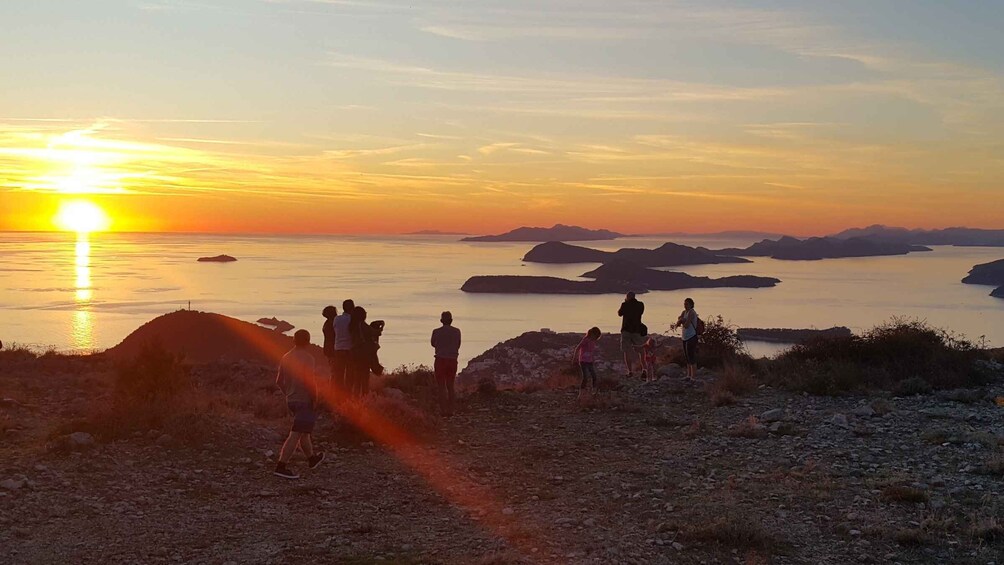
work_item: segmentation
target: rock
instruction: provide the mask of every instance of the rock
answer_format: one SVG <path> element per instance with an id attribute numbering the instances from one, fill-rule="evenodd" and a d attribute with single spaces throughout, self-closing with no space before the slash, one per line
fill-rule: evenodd
<path id="1" fill-rule="evenodd" d="M 829 421 L 830 424 L 846 429 L 850 429 L 850 424 L 848 419 L 846 415 L 842 414 L 835 414 Z"/>
<path id="2" fill-rule="evenodd" d="M 161 434 L 156 440 L 156 444 L 161 446 L 165 446 L 171 444 L 173 440 L 172 436 L 165 434 Z"/>
<path id="3" fill-rule="evenodd" d="M 257 320 L 257 323 L 271 328 L 278 333 L 285 333 L 295 328 L 294 325 L 284 320 L 280 320 L 275 317 L 269 318 L 261 318 Z"/>
<path id="4" fill-rule="evenodd" d="M 875 414 L 881 416 L 893 412 L 895 409 L 894 405 L 889 400 L 882 398 L 878 398 L 871 401 L 869 405 Z"/>
<path id="5" fill-rule="evenodd" d="M 13 491 L 18 490 L 27 485 L 27 480 L 23 477 L 19 479 L 6 479 L 0 482 L 0 488 L 7 490 Z"/>
<path id="6" fill-rule="evenodd" d="M 381 393 L 385 396 L 395 399 L 400 400 L 404 400 L 406 397 L 405 393 L 399 389 L 391 387 L 382 389 Z"/>
<path id="7" fill-rule="evenodd" d="M 760 420 L 765 423 L 769 423 L 778 422 L 784 418 L 785 413 L 784 409 L 778 408 L 774 409 L 768 410 L 761 414 Z"/>
<path id="8" fill-rule="evenodd" d="M 874 409 L 869 405 L 863 405 L 855 408 L 850 411 L 851 414 L 858 417 L 871 417 L 876 415 Z"/>
<path id="9" fill-rule="evenodd" d="M 950 419 L 956 417 L 957 415 L 953 410 L 946 408 L 927 408 L 919 410 L 919 413 L 931 419 Z"/>
<path id="10" fill-rule="evenodd" d="M 70 447 L 74 449 L 82 449 L 90 447 L 94 445 L 95 441 L 91 434 L 84 432 L 73 432 L 68 437 Z"/>
<path id="11" fill-rule="evenodd" d="M 221 263 L 234 262 L 238 260 L 234 257 L 226 254 L 220 254 L 222 255 L 213 256 L 201 257 L 196 260 L 199 262 L 214 262 Z"/>

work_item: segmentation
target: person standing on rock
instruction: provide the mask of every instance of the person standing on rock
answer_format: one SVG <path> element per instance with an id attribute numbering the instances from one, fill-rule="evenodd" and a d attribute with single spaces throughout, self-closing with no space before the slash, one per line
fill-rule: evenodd
<path id="1" fill-rule="evenodd" d="M 337 391 L 339 398 L 349 393 L 351 381 L 350 359 L 353 342 L 350 330 L 352 312 L 355 308 L 354 301 L 346 298 L 343 302 L 343 313 L 335 317 L 332 322 L 334 333 L 333 348 L 331 360 L 332 368 L 332 380 L 333 388 Z"/>
<path id="2" fill-rule="evenodd" d="M 441 412 L 443 416 L 449 417 L 453 414 L 455 398 L 455 381 L 458 370 L 459 351 L 461 344 L 461 331 L 453 325 L 453 317 L 451 311 L 444 311 L 441 315 L 442 326 L 433 331 L 431 337 L 431 344 L 434 349 L 434 369 Z"/>
<path id="3" fill-rule="evenodd" d="M 310 350 L 310 333 L 306 330 L 298 330 L 294 335 L 294 347 L 282 357 L 275 382 L 285 395 L 287 406 L 293 417 L 291 429 L 280 451 L 274 474 L 286 479 L 298 479 L 299 475 L 292 471 L 287 466 L 298 446 L 307 457 L 309 468 L 314 469 L 324 460 L 324 452 L 314 453 L 311 436 L 316 420 L 315 406 L 318 398 L 318 384 L 316 376 L 316 362 Z"/>
<path id="4" fill-rule="evenodd" d="M 580 398 L 591 392 L 595 392 L 597 388 L 597 377 L 595 367 L 595 360 L 598 341 L 602 335 L 601 330 L 597 327 L 591 327 L 587 333 L 576 347 L 574 354 L 576 362 L 581 373 Z M 591 388 L 588 384 L 591 377 Z"/>
<path id="5" fill-rule="evenodd" d="M 671 328 L 682 328 L 682 335 L 684 352 L 687 364 L 687 379 L 692 380 L 696 378 L 698 341 L 699 336 L 698 327 L 701 322 L 699 316 L 694 308 L 695 304 L 693 298 L 686 298 L 684 302 L 684 309 L 678 318 L 677 322 L 672 325 Z"/>
<path id="6" fill-rule="evenodd" d="M 628 378 L 633 378 L 633 360 L 639 356 L 639 349 L 644 345 L 647 328 L 642 322 L 642 316 L 644 312 L 644 304 L 636 299 L 634 292 L 628 292 L 618 311 L 618 316 L 622 317 L 621 334 L 621 345 Z M 644 364 L 639 360 L 644 377 Z"/>

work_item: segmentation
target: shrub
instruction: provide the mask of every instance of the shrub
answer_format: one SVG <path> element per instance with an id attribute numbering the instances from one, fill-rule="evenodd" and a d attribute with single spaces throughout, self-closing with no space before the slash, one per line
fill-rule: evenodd
<path id="1" fill-rule="evenodd" d="M 740 337 L 737 328 L 729 324 L 720 315 L 709 318 L 705 321 L 706 326 L 705 332 L 699 339 L 698 361 L 701 366 L 716 368 L 722 367 L 729 364 L 750 363 L 750 358 L 743 341 Z"/>
<path id="2" fill-rule="evenodd" d="M 900 394 L 926 393 L 931 390 L 983 385 L 993 376 L 978 369 L 976 361 L 986 357 L 986 353 L 964 339 L 942 330 L 931 328 L 925 322 L 894 320 L 859 336 L 817 338 L 795 346 L 773 359 L 764 362 L 769 382 L 786 388 L 818 394 L 832 395 L 873 388 L 895 391 Z"/>
<path id="3" fill-rule="evenodd" d="M 480 396 L 487 397 L 494 397 L 498 392 L 498 388 L 494 378 L 486 376 L 480 379 L 477 384 L 476 391 Z"/>
<path id="4" fill-rule="evenodd" d="M 725 363 L 720 370 L 716 380 L 706 386 L 706 391 L 713 406 L 721 406 L 734 404 L 738 397 L 749 393 L 756 389 L 757 383 L 749 369 L 745 365 L 733 360 Z"/>
<path id="5" fill-rule="evenodd" d="M 360 436 L 370 437 L 375 441 L 387 444 L 410 443 L 424 440 L 433 435 L 440 428 L 438 419 L 404 399 L 374 394 L 370 394 L 360 399 L 342 404 L 339 409 L 343 417 L 342 431 L 357 440 Z"/>
<path id="6" fill-rule="evenodd" d="M 740 437 L 750 439 L 759 439 L 768 436 L 766 428 L 761 424 L 756 416 L 751 415 L 728 431 L 729 435 L 735 437 Z"/>
<path id="7" fill-rule="evenodd" d="M 760 550 L 766 552 L 770 552 L 780 547 L 778 541 L 760 525 L 760 520 L 754 516 L 733 514 L 724 516 L 716 516 L 703 523 L 689 523 L 679 527 L 679 539 L 686 541 L 713 543 L 734 549 Z"/>
<path id="8" fill-rule="evenodd" d="M 152 404 L 170 403 L 190 390 L 192 382 L 186 369 L 181 365 L 178 356 L 166 350 L 158 342 L 151 342 L 144 346 L 136 357 L 131 361 L 120 365 L 116 370 L 115 393 L 120 400 Z"/>

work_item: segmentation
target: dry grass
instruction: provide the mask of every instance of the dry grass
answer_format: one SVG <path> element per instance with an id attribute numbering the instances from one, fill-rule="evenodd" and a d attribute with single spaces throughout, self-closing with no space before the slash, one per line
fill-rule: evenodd
<path id="1" fill-rule="evenodd" d="M 712 405 L 716 407 L 735 404 L 739 397 L 748 394 L 757 388 L 757 383 L 749 369 L 741 364 L 734 361 L 729 361 L 724 363 L 715 381 L 706 385 L 705 390 Z"/>
<path id="2" fill-rule="evenodd" d="M 734 437 L 738 437 L 750 439 L 760 439 L 766 437 L 768 433 L 765 427 L 761 424 L 756 416 L 752 415 L 729 430 L 728 435 Z"/>
<path id="3" fill-rule="evenodd" d="M 711 543 L 721 545 L 731 549 L 742 550 L 754 550 L 769 554 L 777 550 L 781 545 L 775 537 L 764 529 L 757 518 L 749 515 L 738 514 L 727 516 L 716 516 L 703 523 L 694 522 L 679 526 L 679 540 L 702 543 Z"/>
<path id="4" fill-rule="evenodd" d="M 439 419 L 404 399 L 382 395 L 370 394 L 363 398 L 348 401 L 337 407 L 337 411 L 343 416 L 340 434 L 344 440 L 357 440 L 368 438 L 381 443 L 411 443 L 425 441 L 433 437 L 440 427 Z"/>
<path id="5" fill-rule="evenodd" d="M 880 496 L 881 500 L 888 502 L 915 503 L 921 503 L 929 501 L 929 495 L 923 490 L 903 485 L 892 485 L 884 488 Z"/>
<path id="6" fill-rule="evenodd" d="M 979 467 L 978 471 L 979 473 L 999 477 L 1004 477 L 1004 455 L 997 454 L 986 461 Z"/>
<path id="7" fill-rule="evenodd" d="M 577 400 L 577 406 L 580 411 L 609 411 L 633 413 L 641 411 L 641 407 L 620 395 L 608 393 L 600 394 L 588 394 L 580 396 Z"/>

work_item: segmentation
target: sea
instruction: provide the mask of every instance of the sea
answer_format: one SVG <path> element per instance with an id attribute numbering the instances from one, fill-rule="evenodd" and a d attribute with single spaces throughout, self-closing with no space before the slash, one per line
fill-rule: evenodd
<path id="1" fill-rule="evenodd" d="M 543 275 L 576 278 L 596 265 L 540 265 L 521 261 L 533 243 L 469 243 L 456 236 L 304 236 L 98 233 L 93 234 L 0 232 L 0 338 L 4 343 L 67 352 L 94 352 L 113 346 L 139 326 L 157 316 L 181 309 L 215 312 L 252 322 L 264 317 L 276 317 L 309 331 L 319 341 L 323 307 L 350 298 L 368 310 L 370 320 L 386 320 L 380 359 L 388 367 L 432 363 L 430 336 L 443 310 L 450 310 L 463 333 L 462 364 L 499 342 L 533 329 L 583 333 L 594 325 L 614 334 L 618 333 L 620 295 L 501 295 L 464 293 L 459 288 L 472 275 Z M 681 267 L 690 275 L 719 276 L 746 274 L 776 277 L 783 282 L 768 289 L 698 289 L 647 293 L 638 297 L 646 304 L 645 322 L 653 332 L 666 332 L 681 311 L 684 298 L 692 296 L 702 317 L 720 316 L 737 327 L 825 328 L 838 325 L 860 332 L 893 319 L 920 320 L 992 346 L 1004 346 L 1004 300 L 989 297 L 990 287 L 959 283 L 973 265 L 1004 258 L 1003 248 L 938 246 L 931 251 L 900 256 L 801 261 L 754 258 L 752 263 Z M 633 237 L 580 244 L 609 251 L 624 247 L 654 248 L 666 241 L 709 248 L 744 247 L 753 239 L 675 236 L 671 237 Z M 784 346 L 753 342 L 747 345 L 755 355 L 772 355 Z M 196 258 L 226 253 L 239 259 L 232 263 L 199 263 Z"/>

